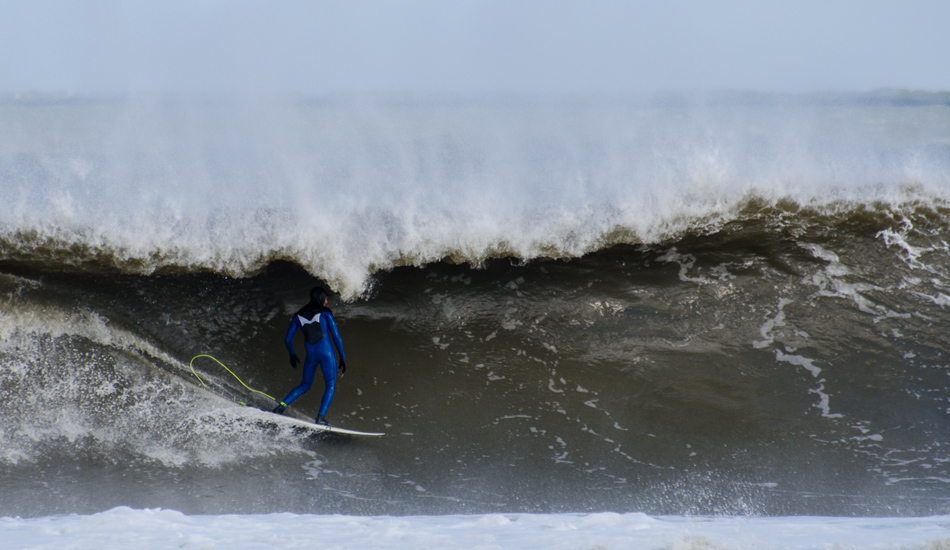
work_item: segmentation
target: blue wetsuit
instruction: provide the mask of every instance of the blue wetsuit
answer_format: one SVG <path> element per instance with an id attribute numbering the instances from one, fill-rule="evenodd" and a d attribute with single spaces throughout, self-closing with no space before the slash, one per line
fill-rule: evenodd
<path id="1" fill-rule="evenodd" d="M 303 380 L 301 384 L 292 390 L 282 402 L 281 406 L 287 406 L 310 389 L 313 383 L 318 365 L 321 369 L 326 386 L 318 416 L 325 416 L 334 396 L 337 368 L 336 358 L 330 343 L 331 337 L 341 361 L 345 362 L 345 355 L 337 326 L 330 310 L 320 306 L 315 307 L 311 304 L 303 308 L 294 315 L 285 339 L 286 348 L 292 356 L 297 356 L 292 343 L 298 330 L 304 333 L 306 356 L 304 362 Z"/>

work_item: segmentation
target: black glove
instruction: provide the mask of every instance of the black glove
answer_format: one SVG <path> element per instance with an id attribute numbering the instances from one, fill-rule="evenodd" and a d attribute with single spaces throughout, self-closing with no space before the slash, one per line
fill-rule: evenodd
<path id="1" fill-rule="evenodd" d="M 339 368 L 342 374 L 346 372 L 346 364 L 344 359 L 341 359 L 340 362 Z"/>
<path id="2" fill-rule="evenodd" d="M 296 368 L 298 363 L 299 363 L 299 359 L 297 355 L 290 355 L 290 366 L 295 369 Z"/>

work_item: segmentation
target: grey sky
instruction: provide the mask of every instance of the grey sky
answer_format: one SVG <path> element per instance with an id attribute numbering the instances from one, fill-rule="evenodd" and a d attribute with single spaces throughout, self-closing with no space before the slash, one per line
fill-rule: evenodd
<path id="1" fill-rule="evenodd" d="M 950 91 L 950 0 L 861 1 L 857 0 L 709 1 L 691 0 L 621 1 L 507 0 L 306 1 L 174 0 L 146 1 L 90 0 L 0 0 L 0 91 L 124 92 L 129 91 L 283 91 L 306 92 L 373 91 L 475 91 L 610 92 L 659 90 L 734 89 L 773 91 L 859 90 L 888 87 Z"/>

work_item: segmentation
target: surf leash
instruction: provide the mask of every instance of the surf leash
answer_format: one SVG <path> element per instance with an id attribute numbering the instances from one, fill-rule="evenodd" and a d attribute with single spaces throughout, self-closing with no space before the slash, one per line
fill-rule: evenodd
<path id="1" fill-rule="evenodd" d="M 212 356 L 205 354 L 200 354 L 191 359 L 189 364 L 192 372 L 199 381 L 203 387 L 207 388 L 207 386 L 199 375 L 198 375 L 193 366 L 194 361 L 199 358 L 208 358 L 214 361 L 229 373 L 245 388 L 250 391 L 264 396 L 276 402 L 277 400 L 273 397 L 263 392 L 253 389 L 246 384 L 232 371 L 225 365 L 223 363 Z M 247 404 L 239 401 L 238 403 L 246 406 Z"/>

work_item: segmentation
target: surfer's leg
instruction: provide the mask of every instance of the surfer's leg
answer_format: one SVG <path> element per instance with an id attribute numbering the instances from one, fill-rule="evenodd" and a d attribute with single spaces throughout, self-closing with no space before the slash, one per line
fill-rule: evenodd
<path id="1" fill-rule="evenodd" d="M 322 400 L 318 416 L 318 419 L 325 416 L 334 397 L 337 368 L 335 358 L 332 352 L 321 358 L 320 364 L 326 387 Z"/>
<path id="2" fill-rule="evenodd" d="M 308 354 L 304 362 L 303 378 L 301 384 L 294 388 L 281 403 L 282 406 L 286 407 L 310 389 L 314 381 L 317 367 L 315 354 Z"/>

